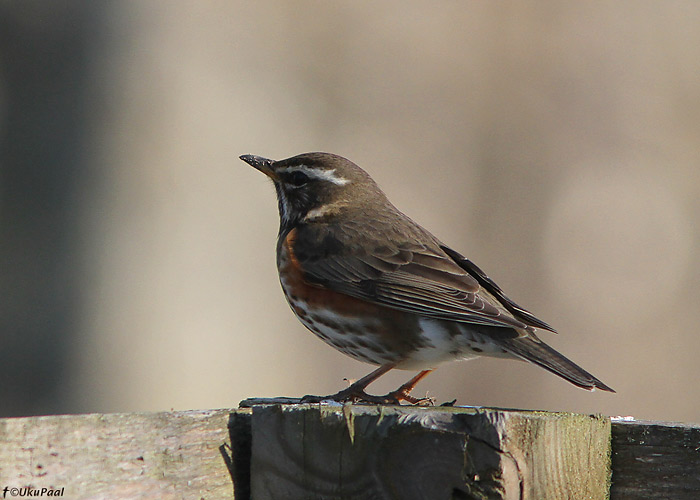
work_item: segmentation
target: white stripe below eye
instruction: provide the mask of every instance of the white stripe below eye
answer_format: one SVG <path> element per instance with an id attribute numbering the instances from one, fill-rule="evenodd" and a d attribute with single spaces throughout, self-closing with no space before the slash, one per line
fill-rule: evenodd
<path id="1" fill-rule="evenodd" d="M 326 204 L 308 211 L 306 215 L 303 219 L 305 221 L 309 221 L 317 219 L 322 218 L 335 212 L 341 207 L 345 206 L 345 203 L 341 202 L 332 203 Z"/>
<path id="2" fill-rule="evenodd" d="M 351 182 L 350 180 L 335 174 L 335 169 L 327 170 L 314 168 L 303 165 L 296 165 L 277 170 L 280 172 L 290 173 L 296 171 L 300 171 L 312 178 L 327 181 L 337 185 L 345 185 Z"/>

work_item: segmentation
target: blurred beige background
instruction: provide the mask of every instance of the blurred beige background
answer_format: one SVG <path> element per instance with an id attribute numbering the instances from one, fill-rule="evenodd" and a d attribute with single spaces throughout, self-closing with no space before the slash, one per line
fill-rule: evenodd
<path id="1" fill-rule="evenodd" d="M 332 393 L 372 369 L 331 349 L 305 330 L 288 309 L 277 281 L 274 252 L 278 218 L 274 191 L 267 179 L 237 159 L 240 154 L 256 154 L 278 159 L 309 151 L 329 151 L 348 157 L 370 173 L 399 208 L 482 267 L 516 301 L 560 330 L 544 340 L 619 391 L 615 394 L 585 392 L 536 367 L 524 363 L 485 359 L 445 365 L 419 385 L 416 393 L 465 404 L 630 415 L 647 419 L 700 422 L 700 291 L 699 237 L 700 191 L 700 4 L 694 2 L 503 3 L 499 2 L 148 2 L 101 2 L 80 13 L 85 42 L 80 144 L 84 166 L 72 196 L 70 236 L 71 316 L 61 350 L 65 364 L 44 376 L 55 385 L 42 401 L 24 412 L 105 412 L 230 407 L 243 398 Z M 42 38 L 59 21 L 69 31 L 77 10 L 45 11 L 34 19 L 27 9 L 12 18 L 30 35 Z M 413 374 L 400 371 L 370 387 L 376 393 L 393 388 Z M 0 104 L 9 100 L 0 72 Z M 38 327 L 49 338 L 53 331 L 49 324 Z M 39 341 L 24 356 L 47 347 Z M 14 127 L 6 114 L 1 128 Z M 22 403 L 4 410 L 19 414 Z"/>

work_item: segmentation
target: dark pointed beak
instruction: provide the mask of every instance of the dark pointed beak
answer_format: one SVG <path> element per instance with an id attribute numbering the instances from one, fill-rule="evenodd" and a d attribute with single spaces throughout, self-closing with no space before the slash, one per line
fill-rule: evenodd
<path id="1" fill-rule="evenodd" d="M 274 161 L 263 157 L 252 155 L 243 155 L 239 157 L 239 158 L 250 165 L 263 173 L 274 180 L 277 177 L 271 167 Z"/>

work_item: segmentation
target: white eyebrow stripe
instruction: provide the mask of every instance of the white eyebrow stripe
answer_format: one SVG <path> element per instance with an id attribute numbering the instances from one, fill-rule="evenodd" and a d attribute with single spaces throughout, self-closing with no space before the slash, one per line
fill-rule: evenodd
<path id="1" fill-rule="evenodd" d="M 296 166 L 291 166 L 280 169 L 277 171 L 288 173 L 296 171 L 300 171 L 313 178 L 330 182 L 337 185 L 344 185 L 350 183 L 350 180 L 335 174 L 336 169 L 326 170 L 316 169 L 308 167 L 304 165 L 298 165 Z"/>

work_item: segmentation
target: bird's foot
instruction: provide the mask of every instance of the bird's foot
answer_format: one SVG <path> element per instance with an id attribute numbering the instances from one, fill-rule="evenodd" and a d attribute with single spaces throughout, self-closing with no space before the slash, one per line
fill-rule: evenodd
<path id="1" fill-rule="evenodd" d="M 347 402 L 356 403 L 381 404 L 388 405 L 400 405 L 402 401 L 406 401 L 409 405 L 432 406 L 436 403 L 432 398 L 417 398 L 410 395 L 410 393 L 421 379 L 428 375 L 432 370 L 423 370 L 407 382 L 394 391 L 390 392 L 385 395 L 381 396 L 370 395 L 365 392 L 366 387 L 380 376 L 395 367 L 395 364 L 387 364 L 380 367 L 366 376 L 356 381 L 344 389 L 335 394 L 327 396 L 315 396 L 307 395 L 300 399 L 304 403 L 318 403 L 329 400 L 341 403 Z"/>
<path id="2" fill-rule="evenodd" d="M 418 406 L 433 406 L 436 401 L 432 398 L 417 398 L 412 396 L 402 387 L 396 390 L 381 396 L 373 395 L 366 393 L 362 387 L 355 387 L 351 386 L 335 394 L 327 396 L 319 396 L 307 395 L 301 398 L 301 403 L 320 403 L 324 401 L 333 401 L 341 403 L 349 402 L 363 404 L 400 405 L 403 400 L 411 405 Z"/>
<path id="3" fill-rule="evenodd" d="M 364 388 L 354 387 L 352 385 L 347 388 L 338 392 L 338 393 L 326 396 L 321 396 L 307 395 L 301 398 L 301 403 L 320 403 L 324 401 L 334 401 L 339 403 L 343 403 L 347 402 L 354 403 L 385 404 L 397 404 L 393 400 L 389 400 L 385 397 L 372 395 L 365 393 Z"/>
<path id="4" fill-rule="evenodd" d="M 426 397 L 422 398 L 418 398 L 410 395 L 403 386 L 398 389 L 380 397 L 391 404 L 401 404 L 402 400 L 413 406 L 434 406 L 435 402 L 434 398 Z"/>

